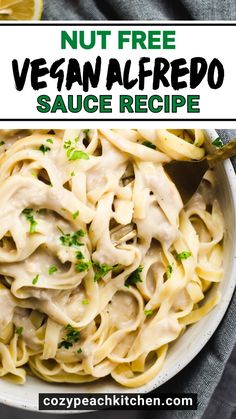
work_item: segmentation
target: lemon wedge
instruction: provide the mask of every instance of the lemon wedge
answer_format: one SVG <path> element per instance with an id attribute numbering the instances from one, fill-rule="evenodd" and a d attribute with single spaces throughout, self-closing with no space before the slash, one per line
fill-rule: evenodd
<path id="1" fill-rule="evenodd" d="M 17 20 L 38 20 L 41 18 L 43 9 L 43 0 L 0 0 L 0 21 Z"/>

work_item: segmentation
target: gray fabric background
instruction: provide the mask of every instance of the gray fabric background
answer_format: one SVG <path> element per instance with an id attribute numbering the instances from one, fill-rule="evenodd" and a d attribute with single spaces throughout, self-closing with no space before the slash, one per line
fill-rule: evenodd
<path id="1" fill-rule="evenodd" d="M 117 419 L 122 415 L 134 419 L 150 418 L 171 419 L 197 419 L 202 417 L 206 419 L 231 419 L 236 418 L 236 349 L 228 360 L 236 341 L 236 296 L 234 295 L 225 317 L 212 338 L 198 356 L 182 372 L 157 391 L 170 392 L 198 392 L 199 406 L 196 412 L 186 411 L 150 412 L 137 411 L 127 412 L 123 411 L 97 412 L 90 414 L 83 414 L 81 418 L 99 419 L 103 417 Z M 131 1 L 125 0 L 45 0 L 44 20 L 105 20 L 109 19 L 126 20 L 193 20 L 236 20 L 236 0 L 218 0 L 214 1 L 206 0 L 135 0 Z M 51 419 L 51 415 L 36 413 L 22 412 L 15 409 L 0 406 L 1 418 L 28 419 L 32 417 L 36 419 Z M 225 140 L 236 136 L 236 129 L 230 132 L 222 129 L 220 133 Z M 217 386 L 222 376 L 224 370 L 224 375 L 219 385 Z"/>
<path id="2" fill-rule="evenodd" d="M 46 0 L 44 18 L 55 20 L 73 20 L 77 19 L 94 20 L 110 19 L 123 20 L 167 20 L 193 20 L 231 20 L 236 19 L 236 0 L 159 0 Z"/>

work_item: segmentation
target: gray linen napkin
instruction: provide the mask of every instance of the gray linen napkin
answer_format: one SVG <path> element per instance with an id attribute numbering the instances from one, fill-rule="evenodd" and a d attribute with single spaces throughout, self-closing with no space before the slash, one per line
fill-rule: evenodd
<path id="1" fill-rule="evenodd" d="M 213 20 L 232 20 L 236 19 L 236 4 L 235 0 L 217 0 L 213 1 L 209 0 L 45 0 L 45 8 L 44 19 L 49 20 L 73 20 L 77 19 L 92 20 L 146 20 Z"/>

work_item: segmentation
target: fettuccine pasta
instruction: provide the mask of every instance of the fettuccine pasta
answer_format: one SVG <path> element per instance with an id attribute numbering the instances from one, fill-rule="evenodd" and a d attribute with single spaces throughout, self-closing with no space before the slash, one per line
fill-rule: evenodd
<path id="1" fill-rule="evenodd" d="M 198 321 L 216 305 L 219 299 L 218 292 L 208 299 L 207 292 L 212 284 L 220 282 L 222 275 L 222 244 L 224 233 L 224 225 L 220 207 L 214 193 L 214 173 L 208 170 L 200 187 L 185 208 L 176 186 L 165 172 L 165 165 L 172 160 L 199 160 L 205 155 L 204 134 L 201 130 L 136 130 L 81 130 L 34 131 L 30 130 L 1 131 L 0 155 L 0 375 L 21 384 L 25 382 L 27 371 L 49 382 L 85 383 L 109 376 L 125 387 L 138 387 L 152 380 L 162 368 L 169 346 L 184 333 L 188 325 Z"/>

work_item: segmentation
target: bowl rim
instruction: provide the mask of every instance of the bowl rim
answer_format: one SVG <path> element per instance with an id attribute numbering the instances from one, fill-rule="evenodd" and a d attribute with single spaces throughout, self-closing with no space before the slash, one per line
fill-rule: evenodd
<path id="1" fill-rule="evenodd" d="M 160 378 L 158 376 L 154 377 L 151 381 L 138 388 L 126 389 L 119 389 L 115 392 L 119 393 L 130 392 L 139 394 L 143 394 L 151 392 L 170 380 L 188 365 L 200 352 L 215 332 L 223 318 L 230 303 L 233 295 L 236 284 L 236 241 L 234 241 L 234 246 L 232 250 L 232 263 L 230 269 L 230 274 L 227 283 L 227 291 L 226 298 L 222 299 L 220 309 L 215 311 L 214 322 L 210 329 L 205 331 L 199 338 L 198 343 L 191 351 L 187 351 L 181 362 L 177 363 L 174 368 L 173 368 L 167 372 Z M 235 227 L 236 225 L 236 176 L 234 167 L 230 160 L 226 160 L 223 164 L 225 175 L 229 183 L 229 190 L 231 194 L 232 202 L 232 209 L 235 210 L 233 215 Z M 10 393 L 8 399 L 0 390 L 0 403 L 1 403 L 10 407 L 18 408 L 31 411 L 39 412 L 37 403 L 30 401 L 26 404 L 25 401 L 14 398 L 14 394 Z M 70 414 L 91 412 L 93 410 L 80 410 L 72 411 L 59 410 L 55 411 L 40 411 L 40 413 L 64 414 L 65 413 Z M 204 129 L 204 131 L 211 142 L 219 136 L 215 130 L 209 129 L 210 130 Z M 63 392 L 58 392 L 59 394 Z"/>

